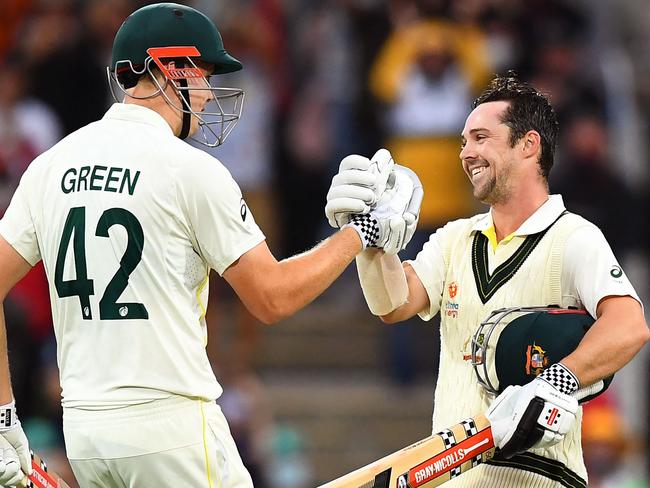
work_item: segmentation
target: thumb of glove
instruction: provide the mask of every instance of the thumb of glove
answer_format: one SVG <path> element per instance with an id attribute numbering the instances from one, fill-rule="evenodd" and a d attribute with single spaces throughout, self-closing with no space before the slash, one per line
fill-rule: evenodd
<path id="1" fill-rule="evenodd" d="M 387 231 L 388 233 L 386 244 L 382 247 L 387 254 L 397 254 L 402 249 L 402 245 L 404 242 L 404 238 L 406 230 L 406 223 L 401 215 L 396 215 L 389 218 Z"/>
<path id="2" fill-rule="evenodd" d="M 3 433 L 2 435 L 16 451 L 21 467 L 22 471 L 28 475 L 32 474 L 32 470 L 31 455 L 27 438 L 19 422 L 14 428 Z"/>
<path id="3" fill-rule="evenodd" d="M 390 152 L 385 149 L 379 149 L 373 156 L 370 162 L 369 171 L 377 175 L 376 185 L 375 189 L 376 195 L 376 201 L 372 203 L 377 203 L 377 202 L 385 190 L 388 184 L 388 181 L 392 172 L 392 169 L 395 163 Z"/>
<path id="4" fill-rule="evenodd" d="M 25 477 L 24 473 L 21 468 L 18 456 L 15 450 L 6 439 L 0 436 L 0 486 L 12 487 L 18 485 Z"/>

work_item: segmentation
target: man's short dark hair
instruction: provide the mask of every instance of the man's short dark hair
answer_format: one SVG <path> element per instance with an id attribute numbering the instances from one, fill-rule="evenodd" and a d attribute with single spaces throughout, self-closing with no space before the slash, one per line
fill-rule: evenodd
<path id="1" fill-rule="evenodd" d="M 547 97 L 529 84 L 519 80 L 516 74 L 510 70 L 506 75 L 495 77 L 491 82 L 489 87 L 474 101 L 473 108 L 484 103 L 498 101 L 506 101 L 510 104 L 501 116 L 502 122 L 510 128 L 510 137 L 509 142 L 513 147 L 529 130 L 535 130 L 540 134 L 541 140 L 540 171 L 543 177 L 547 179 L 554 162 L 554 154 L 558 136 L 558 123 L 556 114 Z"/>

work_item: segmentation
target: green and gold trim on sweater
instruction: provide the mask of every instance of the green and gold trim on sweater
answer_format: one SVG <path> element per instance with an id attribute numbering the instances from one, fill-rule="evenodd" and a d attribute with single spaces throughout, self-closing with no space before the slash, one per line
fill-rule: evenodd
<path id="1" fill-rule="evenodd" d="M 552 460 L 529 452 L 525 452 L 514 456 L 508 459 L 502 459 L 496 456 L 485 463 L 496 466 L 513 468 L 531 472 L 541 475 L 558 482 L 568 488 L 586 488 L 588 483 L 562 463 L 556 460 Z"/>
<path id="2" fill-rule="evenodd" d="M 483 304 L 487 303 L 494 294 L 506 283 L 510 280 L 532 252 L 550 228 L 564 215 L 569 212 L 563 211 L 558 218 L 542 231 L 534 234 L 528 235 L 524 241 L 510 258 L 495 269 L 493 274 L 489 273 L 488 261 L 489 241 L 487 237 L 481 232 L 476 232 L 472 245 L 472 266 L 476 285 L 479 296 Z"/>

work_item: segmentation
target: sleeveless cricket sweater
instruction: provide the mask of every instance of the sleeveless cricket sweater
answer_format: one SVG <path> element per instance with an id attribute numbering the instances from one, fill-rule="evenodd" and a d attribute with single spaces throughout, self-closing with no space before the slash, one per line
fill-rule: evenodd
<path id="1" fill-rule="evenodd" d="M 563 296 L 561 273 L 566 240 L 573 231 L 589 223 L 581 217 L 564 211 L 548 228 L 535 234 L 517 236 L 493 249 L 485 235 L 474 228 L 479 216 L 452 223 L 440 244 L 446 265 L 445 282 L 440 304 L 441 324 L 440 370 L 436 388 L 432 431 L 437 432 L 479 412 L 485 412 L 493 399 L 477 382 L 470 358 L 472 337 L 478 326 L 494 310 L 505 307 L 558 305 L 564 307 L 579 305 Z M 586 487 L 587 474 L 582 457 L 580 429 L 582 413 L 580 408 L 573 428 L 559 444 L 547 449 L 534 449 L 508 460 L 488 462 L 493 465 L 514 468 L 544 476 L 568 487 Z M 472 478 L 480 478 L 489 467 L 479 467 L 460 478 L 458 486 L 484 486 L 466 483 Z"/>

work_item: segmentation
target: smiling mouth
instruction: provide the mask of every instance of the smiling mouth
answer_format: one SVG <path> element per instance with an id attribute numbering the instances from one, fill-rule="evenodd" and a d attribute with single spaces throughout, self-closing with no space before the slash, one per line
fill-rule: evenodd
<path id="1" fill-rule="evenodd" d="M 481 176 L 485 171 L 487 171 L 488 166 L 479 166 L 472 168 L 470 171 L 470 176 L 472 180 L 474 180 Z"/>

